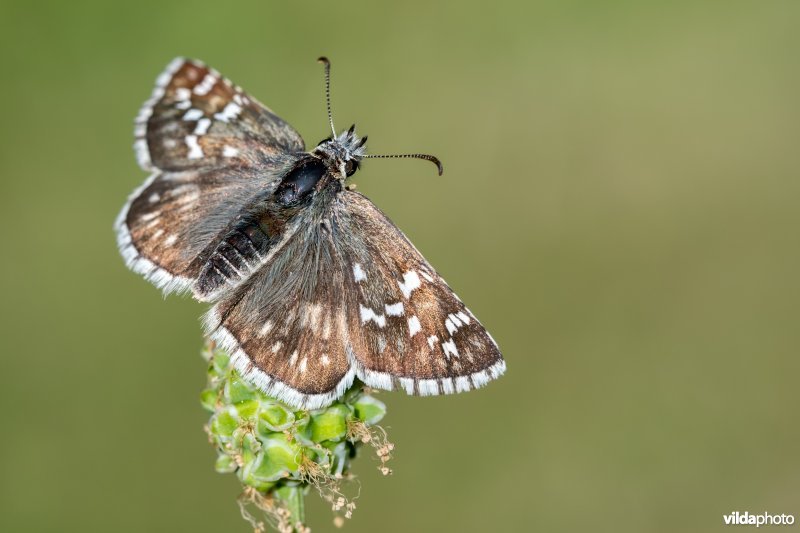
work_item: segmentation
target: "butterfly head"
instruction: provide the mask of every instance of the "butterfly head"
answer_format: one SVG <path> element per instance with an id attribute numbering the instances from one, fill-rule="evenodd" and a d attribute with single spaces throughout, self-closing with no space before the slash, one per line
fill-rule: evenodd
<path id="1" fill-rule="evenodd" d="M 320 142 L 318 146 L 313 150 L 312 154 L 321 160 L 333 175 L 338 175 L 343 180 L 355 173 L 359 168 L 361 159 L 365 156 L 366 152 L 365 144 L 368 136 L 360 137 L 355 133 L 355 124 L 350 129 L 334 137 L 330 137 Z"/>

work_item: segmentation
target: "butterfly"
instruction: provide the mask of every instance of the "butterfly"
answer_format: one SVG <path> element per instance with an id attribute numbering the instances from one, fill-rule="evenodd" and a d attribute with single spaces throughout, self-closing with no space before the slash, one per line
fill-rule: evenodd
<path id="1" fill-rule="evenodd" d="M 157 79 L 153 94 L 135 120 L 135 149 L 140 166 L 152 175 L 130 196 L 115 222 L 119 249 L 128 267 L 167 293 L 190 292 L 197 300 L 214 304 L 204 318 L 205 333 L 232 356 L 232 364 L 243 377 L 266 393 L 298 409 L 324 408 L 343 395 L 356 378 L 373 388 L 425 395 L 449 394 L 481 387 L 505 372 L 505 364 L 496 342 L 400 230 L 372 202 L 346 184 L 365 158 L 376 157 L 412 157 L 431 160 L 442 174 L 440 160 L 425 154 L 367 155 L 366 138 L 356 134 L 354 126 L 337 135 L 333 122 L 330 101 L 330 62 L 324 57 L 326 97 L 331 136 L 307 152 L 302 137 L 286 122 L 220 74 L 198 61 L 177 57 Z"/>

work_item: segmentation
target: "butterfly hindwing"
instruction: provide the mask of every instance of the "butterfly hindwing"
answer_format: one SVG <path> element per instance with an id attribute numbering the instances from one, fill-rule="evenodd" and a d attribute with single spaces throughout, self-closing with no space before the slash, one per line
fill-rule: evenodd
<path id="1" fill-rule="evenodd" d="M 343 271 L 335 268 L 335 248 L 326 229 L 301 215 L 296 222 L 297 228 L 286 232 L 291 236 L 281 250 L 266 262 L 261 269 L 209 312 L 205 321 L 208 334 L 232 355 L 234 364 L 240 373 L 268 394 L 298 408 L 318 408 L 329 404 L 341 395 L 352 383 L 355 373 L 349 352 L 345 301 L 341 292 L 345 284 Z"/>

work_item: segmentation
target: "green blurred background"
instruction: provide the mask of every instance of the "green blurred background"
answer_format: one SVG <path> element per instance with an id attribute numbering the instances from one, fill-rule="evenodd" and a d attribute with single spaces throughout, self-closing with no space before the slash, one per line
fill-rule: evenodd
<path id="1" fill-rule="evenodd" d="M 129 192 L 146 178 L 132 155 L 132 120 L 160 71 L 176 54 L 197 57 L 214 66 L 292 123 L 311 145 L 327 135 L 319 54 L 332 58 L 334 115 L 341 129 L 356 121 L 374 152 L 428 151 L 442 158 L 446 171 L 440 179 L 428 163 L 409 161 L 367 162 L 354 181 L 403 229 L 495 335 L 508 361 L 508 374 L 484 390 L 454 397 L 416 398 L 388 392 L 390 434 L 396 445 L 393 476 L 383 479 L 366 456 L 355 464 L 364 489 L 347 531 L 723 531 L 722 514 L 738 511 L 800 514 L 799 358 L 800 88 L 800 2 L 788 1 L 519 1 L 433 3 L 414 0 L 403 2 L 0 2 L 0 98 L 0 226 L 2 233 L 2 433 L 0 437 L 0 531 L 249 531 L 235 504 L 238 481 L 215 473 L 198 396 L 205 382 L 198 317 L 205 307 L 187 299 L 167 298 L 122 265 L 111 225 Z M 329 511 L 310 494 L 310 525 L 317 531 L 332 530 Z"/>

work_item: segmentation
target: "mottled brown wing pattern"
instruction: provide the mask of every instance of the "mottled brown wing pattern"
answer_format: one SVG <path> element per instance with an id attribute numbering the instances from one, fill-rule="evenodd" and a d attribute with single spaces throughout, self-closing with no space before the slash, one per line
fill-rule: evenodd
<path id="1" fill-rule="evenodd" d="M 146 170 L 158 169 L 176 171 L 193 168 L 226 165 L 256 164 L 277 154 L 304 151 L 304 143 L 300 135 L 284 121 L 216 71 L 197 61 L 177 57 L 158 78 L 152 97 L 142 108 L 137 118 L 135 132 L 136 139 L 135 146 L 140 165 Z"/>
<path id="2" fill-rule="evenodd" d="M 370 386 L 388 390 L 399 388 L 410 394 L 430 395 L 455 393 L 481 387 L 504 372 L 505 364 L 495 341 L 409 241 L 368 199 L 357 193 L 347 191 L 342 194 L 334 216 L 334 226 L 350 233 L 339 240 L 345 262 L 345 282 L 344 293 L 348 299 L 347 312 L 348 329 L 358 377 Z"/>
<path id="3" fill-rule="evenodd" d="M 193 290 L 199 300 L 216 299 L 249 277 L 280 237 L 264 230 L 252 212 L 260 197 L 273 191 L 280 178 L 303 151 L 303 142 L 298 133 L 282 120 L 215 71 L 199 62 L 178 58 L 158 77 L 152 97 L 141 110 L 136 122 L 136 150 L 141 166 L 155 173 L 130 196 L 118 217 L 115 226 L 119 248 L 128 266 L 166 292 Z M 242 224 L 243 216 L 252 219 L 250 225 Z"/>
<path id="4" fill-rule="evenodd" d="M 154 174 L 130 196 L 116 222 L 118 245 L 127 265 L 167 292 L 190 289 L 198 300 L 218 302 L 205 317 L 206 333 L 232 354 L 233 363 L 242 376 L 267 393 L 295 407 L 312 409 L 329 405 L 349 388 L 356 377 L 378 389 L 400 388 L 410 394 L 428 395 L 456 393 L 480 387 L 505 372 L 505 364 L 494 340 L 408 240 L 368 199 L 342 186 L 364 155 L 364 140 L 351 129 L 320 144 L 311 154 L 303 154 L 303 139 L 289 125 L 215 71 L 196 61 L 176 59 L 158 79 L 152 98 L 143 106 L 136 123 L 136 149 L 140 165 Z"/>
<path id="5" fill-rule="evenodd" d="M 348 388 L 356 376 L 372 387 L 390 390 L 398 387 L 410 394 L 430 395 L 455 393 L 481 387 L 504 372 L 506 366 L 493 339 L 405 237 L 370 201 L 356 192 L 342 192 L 326 212 L 331 217 L 315 218 L 310 211 L 296 218 L 287 243 L 260 270 L 206 314 L 206 333 L 232 354 L 235 366 L 244 376 L 267 393 L 299 408 L 315 408 L 330 404 Z"/>
<path id="6" fill-rule="evenodd" d="M 140 274 L 167 293 L 193 290 L 216 246 L 231 230 L 231 224 L 254 197 L 251 186 L 268 191 L 276 186 L 276 175 L 282 173 L 282 165 L 276 163 L 274 167 L 258 171 L 246 167 L 193 170 L 181 172 L 156 173 L 132 194 L 118 217 L 115 225 L 119 248 L 129 268 Z M 271 243 L 266 234 L 251 232 L 250 237 L 254 247 L 240 247 L 250 265 L 255 265 Z M 242 280 L 234 276 L 216 281 L 220 284 L 236 285 Z M 253 269 L 240 267 L 239 271 L 245 278 Z"/>
<path id="7" fill-rule="evenodd" d="M 210 310 L 205 319 L 207 334 L 232 355 L 233 364 L 242 375 L 266 393 L 296 407 L 312 409 L 328 405 L 343 394 L 352 383 L 355 373 L 349 356 L 347 323 L 342 288 L 345 284 L 343 270 L 330 268 L 335 262 L 333 255 L 335 251 L 329 235 L 317 226 L 310 226 L 306 220 L 298 220 L 300 227 L 281 252 L 270 260 L 244 284 Z"/>

